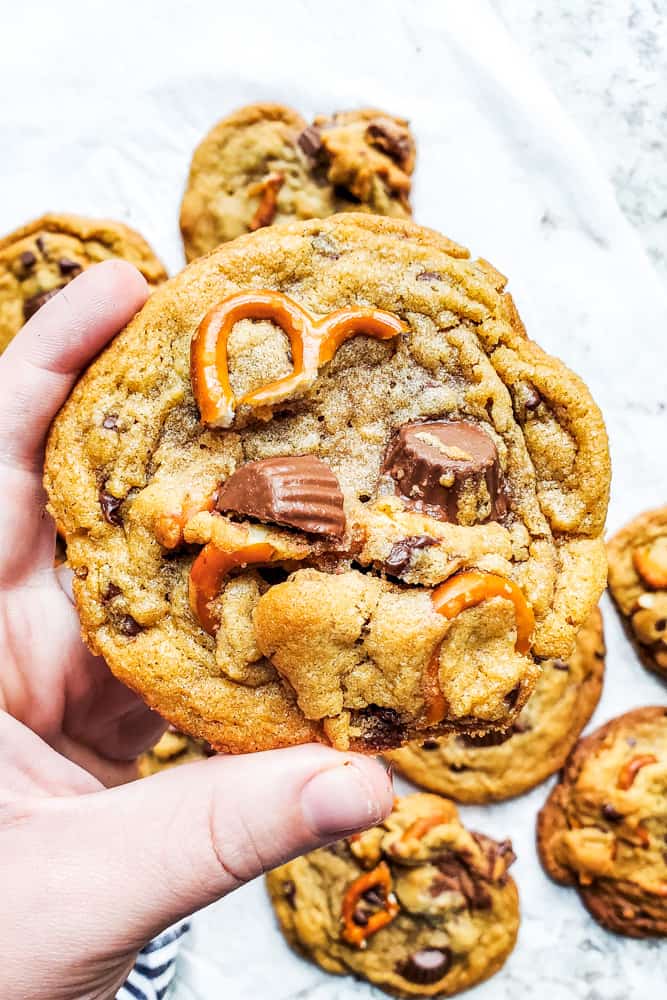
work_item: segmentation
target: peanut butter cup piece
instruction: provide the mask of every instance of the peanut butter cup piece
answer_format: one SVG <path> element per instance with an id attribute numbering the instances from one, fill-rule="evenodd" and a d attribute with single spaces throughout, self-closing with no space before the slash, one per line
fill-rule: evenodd
<path id="1" fill-rule="evenodd" d="M 220 487 L 216 507 L 219 512 L 231 512 L 294 528 L 303 532 L 339 538 L 345 533 L 345 518 L 343 498 L 337 479 L 327 464 L 311 455 L 278 457 L 247 463 L 241 467 Z"/>
<path id="2" fill-rule="evenodd" d="M 449 949 L 431 948 L 419 950 L 408 956 L 408 958 L 398 963 L 395 970 L 404 978 L 411 982 L 422 985 L 429 985 L 435 983 L 447 973 L 451 965 L 452 957 Z"/>
<path id="3" fill-rule="evenodd" d="M 430 512 L 450 522 L 468 525 L 498 519 L 506 513 L 507 505 L 501 486 L 501 470 L 496 446 L 489 434 L 473 423 L 466 421 L 449 421 L 403 425 L 393 439 L 385 457 L 382 471 L 394 480 L 397 492 L 418 507 L 430 508 Z"/>

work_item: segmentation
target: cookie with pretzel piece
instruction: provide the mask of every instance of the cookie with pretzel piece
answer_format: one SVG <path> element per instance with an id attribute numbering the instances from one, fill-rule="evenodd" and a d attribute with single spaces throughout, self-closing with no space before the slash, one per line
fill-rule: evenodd
<path id="1" fill-rule="evenodd" d="M 330 973 L 357 975 L 397 997 L 451 996 L 489 977 L 500 969 L 515 945 L 519 922 L 519 905 L 516 887 L 507 871 L 514 859 L 511 843 L 468 831 L 460 822 L 454 803 L 433 794 L 414 794 L 397 799 L 392 813 L 383 823 L 363 833 L 290 862 L 267 875 L 268 890 L 282 931 L 292 948 Z"/>
<path id="2" fill-rule="evenodd" d="M 606 566 L 602 532 L 610 477 L 603 421 L 583 382 L 528 340 L 500 274 L 450 240 L 409 223 L 346 213 L 326 220 L 266 228 L 222 247 L 162 287 L 82 377 L 51 429 L 45 472 L 50 509 L 65 532 L 84 638 L 121 678 L 178 728 L 225 751 L 242 752 L 315 740 L 371 753 L 449 732 L 477 733 L 509 728 L 533 690 L 544 658 L 568 655 L 604 584 Z"/>
<path id="3" fill-rule="evenodd" d="M 643 664 L 663 678 L 667 680 L 667 506 L 639 514 L 611 538 L 608 544 L 609 572 L 609 589 L 623 623 Z"/>
<path id="4" fill-rule="evenodd" d="M 632 937 L 667 937 L 667 707 L 638 708 L 614 719 L 578 743 L 568 761 L 561 777 L 540 813 L 538 823 L 538 849 L 547 874 L 564 885 L 575 886 L 592 917 L 609 930 Z"/>
<path id="5" fill-rule="evenodd" d="M 416 149 L 407 121 L 377 109 L 366 109 L 317 116 L 310 125 L 294 110 L 277 104 L 258 104 L 241 108 L 218 123 L 204 138 L 194 153 L 179 220 L 188 261 L 235 237 L 271 224 L 311 218 L 323 218 L 340 211 L 366 211 L 399 218 L 410 218 L 409 196 Z"/>
<path id="6" fill-rule="evenodd" d="M 47 214 L 0 239 L 0 352 L 4 349 L 25 322 L 51 297 L 88 266 L 115 257 L 127 260 L 138 268 L 153 287 L 167 278 L 163 266 L 150 247 L 138 233 L 121 223 L 110 220 L 95 220 L 69 214 Z"/>

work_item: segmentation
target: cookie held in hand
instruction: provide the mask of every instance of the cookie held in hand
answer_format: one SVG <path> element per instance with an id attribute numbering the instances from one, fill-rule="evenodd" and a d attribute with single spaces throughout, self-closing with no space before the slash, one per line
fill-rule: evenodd
<path id="1" fill-rule="evenodd" d="M 507 872 L 514 858 L 510 841 L 498 842 L 480 834 L 470 832 L 461 824 L 454 803 L 433 794 L 415 794 L 397 799 L 393 813 L 379 826 L 297 859 L 268 874 L 266 883 L 284 936 L 298 952 L 327 971 L 339 974 L 353 973 L 397 997 L 451 996 L 498 972 L 514 947 L 519 923 L 519 903 L 515 884 Z"/>
<path id="2" fill-rule="evenodd" d="M 614 535 L 608 544 L 609 572 L 609 589 L 627 632 L 643 664 L 667 680 L 667 506 L 640 514 Z"/>
<path id="3" fill-rule="evenodd" d="M 84 638 L 120 678 L 179 729 L 233 753 L 316 740 L 368 752 L 397 748 L 413 738 L 504 730 L 514 722 L 535 686 L 543 659 L 568 656 L 604 585 L 606 565 L 602 536 L 610 477 L 603 421 L 583 382 L 528 340 L 499 273 L 444 237 L 405 222 L 347 213 L 326 220 L 266 228 L 222 247 L 163 286 L 83 376 L 51 429 L 45 472 L 50 509 L 66 536 Z"/>
<path id="4" fill-rule="evenodd" d="M 538 848 L 543 865 L 550 876 L 561 884 L 577 886 L 580 897 L 593 917 L 607 929 L 632 937 L 667 936 L 667 859 L 664 847 L 667 841 L 667 707 L 649 707 L 633 710 L 610 721 L 578 744 L 567 763 L 562 775 L 538 817 Z"/>
<path id="5" fill-rule="evenodd" d="M 151 285 L 157 285 L 167 277 L 162 265 L 146 242 L 138 233 L 121 223 L 109 220 L 93 220 L 69 214 L 49 214 L 29 223 L 0 240 L 0 351 L 4 349 L 25 322 L 51 297 L 88 266 L 112 258 L 123 258 L 136 266 Z"/>
<path id="6" fill-rule="evenodd" d="M 598 703 L 602 688 L 605 651 L 600 611 L 596 608 L 577 636 L 575 648 L 566 661 L 558 659 L 544 661 L 535 689 L 518 718 L 507 731 L 445 737 L 441 739 L 418 742 L 387 755 L 407 778 L 425 788 L 469 804 L 504 800 L 526 792 L 560 769 Z"/>
<path id="7" fill-rule="evenodd" d="M 260 104 L 243 107 L 218 123 L 201 142 L 193 156 L 187 188 L 182 202 L 180 222 L 187 260 L 191 260 L 236 237 L 275 223 L 327 217 L 340 211 L 364 211 L 401 218 L 410 218 L 409 196 L 416 149 L 406 121 L 374 108 L 317 116 L 311 126 L 294 110 L 275 104 Z"/>

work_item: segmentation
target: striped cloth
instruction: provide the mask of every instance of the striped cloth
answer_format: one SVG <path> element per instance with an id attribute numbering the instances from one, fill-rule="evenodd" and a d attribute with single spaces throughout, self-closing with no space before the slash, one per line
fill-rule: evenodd
<path id="1" fill-rule="evenodd" d="M 186 921 L 170 928 L 147 944 L 139 953 L 134 967 L 125 983 L 117 994 L 116 1000 L 163 1000 L 175 975 L 175 962 L 182 936 L 190 929 Z"/>

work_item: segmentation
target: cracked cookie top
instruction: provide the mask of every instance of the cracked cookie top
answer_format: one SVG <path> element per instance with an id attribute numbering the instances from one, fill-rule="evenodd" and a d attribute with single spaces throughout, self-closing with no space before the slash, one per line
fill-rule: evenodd
<path id="1" fill-rule="evenodd" d="M 310 125 L 295 111 L 277 104 L 258 104 L 241 108 L 218 123 L 205 137 L 194 153 L 180 218 L 186 257 L 189 261 L 238 236 L 274 223 L 325 217 L 340 211 L 364 211 L 401 218 L 410 218 L 409 196 L 416 149 L 406 121 L 374 108 L 317 116 Z"/>
<path id="2" fill-rule="evenodd" d="M 579 743 L 568 761 L 559 784 L 554 788 L 538 819 L 538 847 L 545 869 L 557 882 L 578 887 L 581 898 L 595 919 L 610 930 L 633 937 L 667 936 L 667 707 L 645 707 L 618 716 Z"/>
<path id="3" fill-rule="evenodd" d="M 502 966 L 515 944 L 519 921 L 518 893 L 508 870 L 514 859 L 511 843 L 468 831 L 461 823 L 453 803 L 436 795 L 415 794 L 396 799 L 394 810 L 383 823 L 359 835 L 311 853 L 275 870 L 266 877 L 270 896 L 283 933 L 293 948 L 331 973 L 358 975 L 398 997 L 451 996 L 492 975 Z"/>
<path id="4" fill-rule="evenodd" d="M 619 531 L 608 543 L 609 571 L 609 588 L 627 631 L 644 665 L 667 679 L 667 506 L 640 514 Z"/>
<path id="5" fill-rule="evenodd" d="M 121 223 L 108 220 L 94 220 L 72 215 L 47 214 L 0 239 L 0 351 L 4 349 L 25 322 L 50 298 L 86 267 L 110 258 L 123 258 L 136 266 L 151 285 L 157 285 L 168 276 L 150 247 L 138 233 Z"/>
<path id="6" fill-rule="evenodd" d="M 477 733 L 511 726 L 532 691 L 545 658 L 566 657 L 602 590 L 606 570 L 602 533 L 610 478 L 604 423 L 583 382 L 528 340 L 500 273 L 450 240 L 406 222 L 346 213 L 327 220 L 267 228 L 222 247 L 163 286 L 85 374 L 51 428 L 45 472 L 50 509 L 67 540 L 84 637 L 118 675 L 175 725 L 221 749 L 241 752 L 315 739 L 372 752 L 450 731 Z"/>

